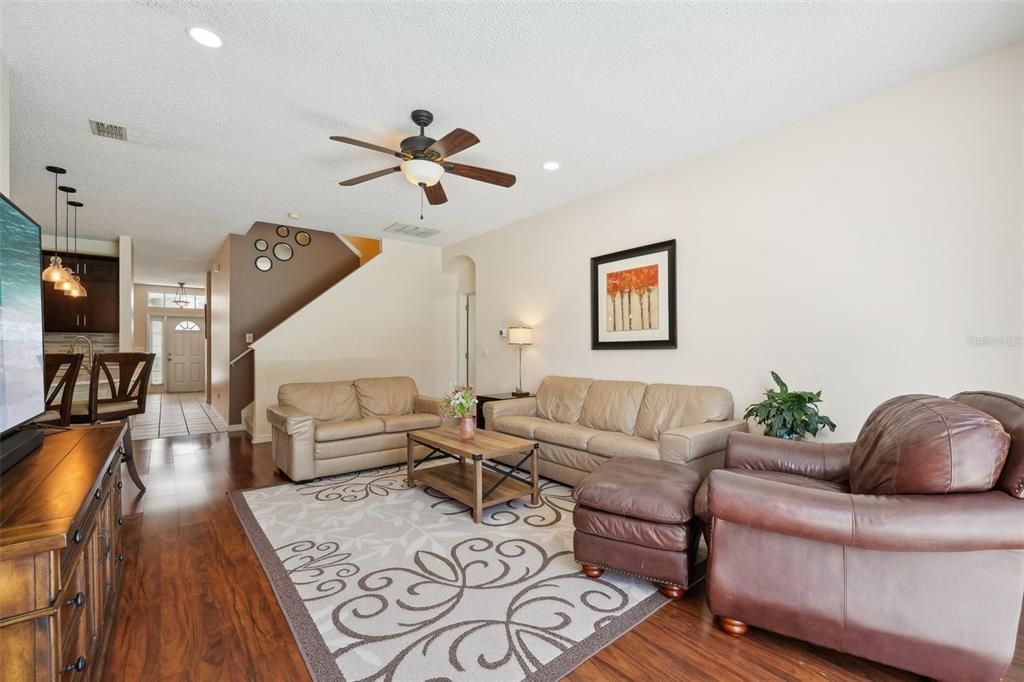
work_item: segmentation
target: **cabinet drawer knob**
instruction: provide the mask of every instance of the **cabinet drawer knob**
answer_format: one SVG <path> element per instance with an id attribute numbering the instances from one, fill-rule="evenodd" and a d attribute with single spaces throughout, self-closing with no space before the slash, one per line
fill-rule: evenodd
<path id="1" fill-rule="evenodd" d="M 79 591 L 74 598 L 67 600 L 66 605 L 71 606 L 73 605 L 79 607 L 83 606 L 85 601 L 85 597 L 84 593 Z"/>
<path id="2" fill-rule="evenodd" d="M 119 526 L 123 526 L 124 522 L 124 518 L 123 516 L 119 516 L 117 520 L 117 525 Z"/>
<path id="3" fill-rule="evenodd" d="M 106 476 L 110 476 L 114 474 L 113 464 L 112 464 L 107 468 L 106 472 Z"/>
<path id="4" fill-rule="evenodd" d="M 117 454 L 121 456 L 125 456 L 125 450 L 123 446 L 119 446 L 117 450 Z"/>
<path id="5" fill-rule="evenodd" d="M 68 664 L 64 667 L 64 671 L 67 672 L 77 671 L 80 672 L 84 670 L 86 666 L 86 660 L 84 656 L 80 656 L 73 662 Z"/>
<path id="6" fill-rule="evenodd" d="M 116 557 L 117 562 L 124 562 L 125 560 L 125 556 L 123 553 L 119 553 Z"/>
<path id="7" fill-rule="evenodd" d="M 98 500 L 101 499 L 102 495 L 102 491 L 101 489 L 97 489 L 94 493 L 94 498 Z"/>
<path id="8" fill-rule="evenodd" d="M 72 539 L 75 544 L 80 544 L 83 539 L 83 535 L 81 530 L 75 530 L 73 534 Z"/>
<path id="9" fill-rule="evenodd" d="M 122 481 L 118 481 L 116 485 L 117 490 L 121 490 L 123 487 L 123 483 Z"/>

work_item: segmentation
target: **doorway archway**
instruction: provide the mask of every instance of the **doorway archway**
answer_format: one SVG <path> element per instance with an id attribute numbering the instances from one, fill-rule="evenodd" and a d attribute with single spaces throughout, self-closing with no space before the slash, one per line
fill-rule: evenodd
<path id="1" fill-rule="evenodd" d="M 476 264 L 469 256 L 460 255 L 452 258 L 444 265 L 443 272 L 457 276 L 456 301 L 456 362 L 458 383 L 463 384 L 475 385 L 476 373 Z"/>

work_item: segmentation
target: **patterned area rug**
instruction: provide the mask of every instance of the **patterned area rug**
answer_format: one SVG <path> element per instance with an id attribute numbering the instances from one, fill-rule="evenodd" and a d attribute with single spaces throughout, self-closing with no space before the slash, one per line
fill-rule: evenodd
<path id="1" fill-rule="evenodd" d="M 668 602 L 651 583 L 607 572 L 599 581 L 584 578 L 572 556 L 572 489 L 553 482 L 543 482 L 541 504 L 531 507 L 527 498 L 486 509 L 483 524 L 473 524 L 468 508 L 431 489 L 406 488 L 404 465 L 317 480 L 231 493 L 232 502 L 270 580 L 313 677 L 319 682 L 331 680 L 472 680 L 557 680 Z"/>

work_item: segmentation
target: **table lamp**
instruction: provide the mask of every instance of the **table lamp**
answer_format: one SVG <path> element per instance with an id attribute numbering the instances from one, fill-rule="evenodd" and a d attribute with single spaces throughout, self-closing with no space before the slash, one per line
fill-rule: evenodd
<path id="1" fill-rule="evenodd" d="M 522 356 L 523 346 L 532 345 L 533 341 L 532 328 L 523 326 L 508 327 L 508 343 L 518 347 L 519 355 L 519 382 L 517 387 L 512 393 L 513 396 L 522 397 L 530 394 L 522 389 Z"/>

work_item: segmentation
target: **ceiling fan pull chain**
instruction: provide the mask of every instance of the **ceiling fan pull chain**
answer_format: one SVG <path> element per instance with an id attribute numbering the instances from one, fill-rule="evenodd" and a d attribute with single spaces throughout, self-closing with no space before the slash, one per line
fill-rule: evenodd
<path id="1" fill-rule="evenodd" d="M 420 198 L 420 220 L 424 219 L 423 213 L 425 189 L 425 184 L 421 183 L 420 185 L 421 189 Z"/>

